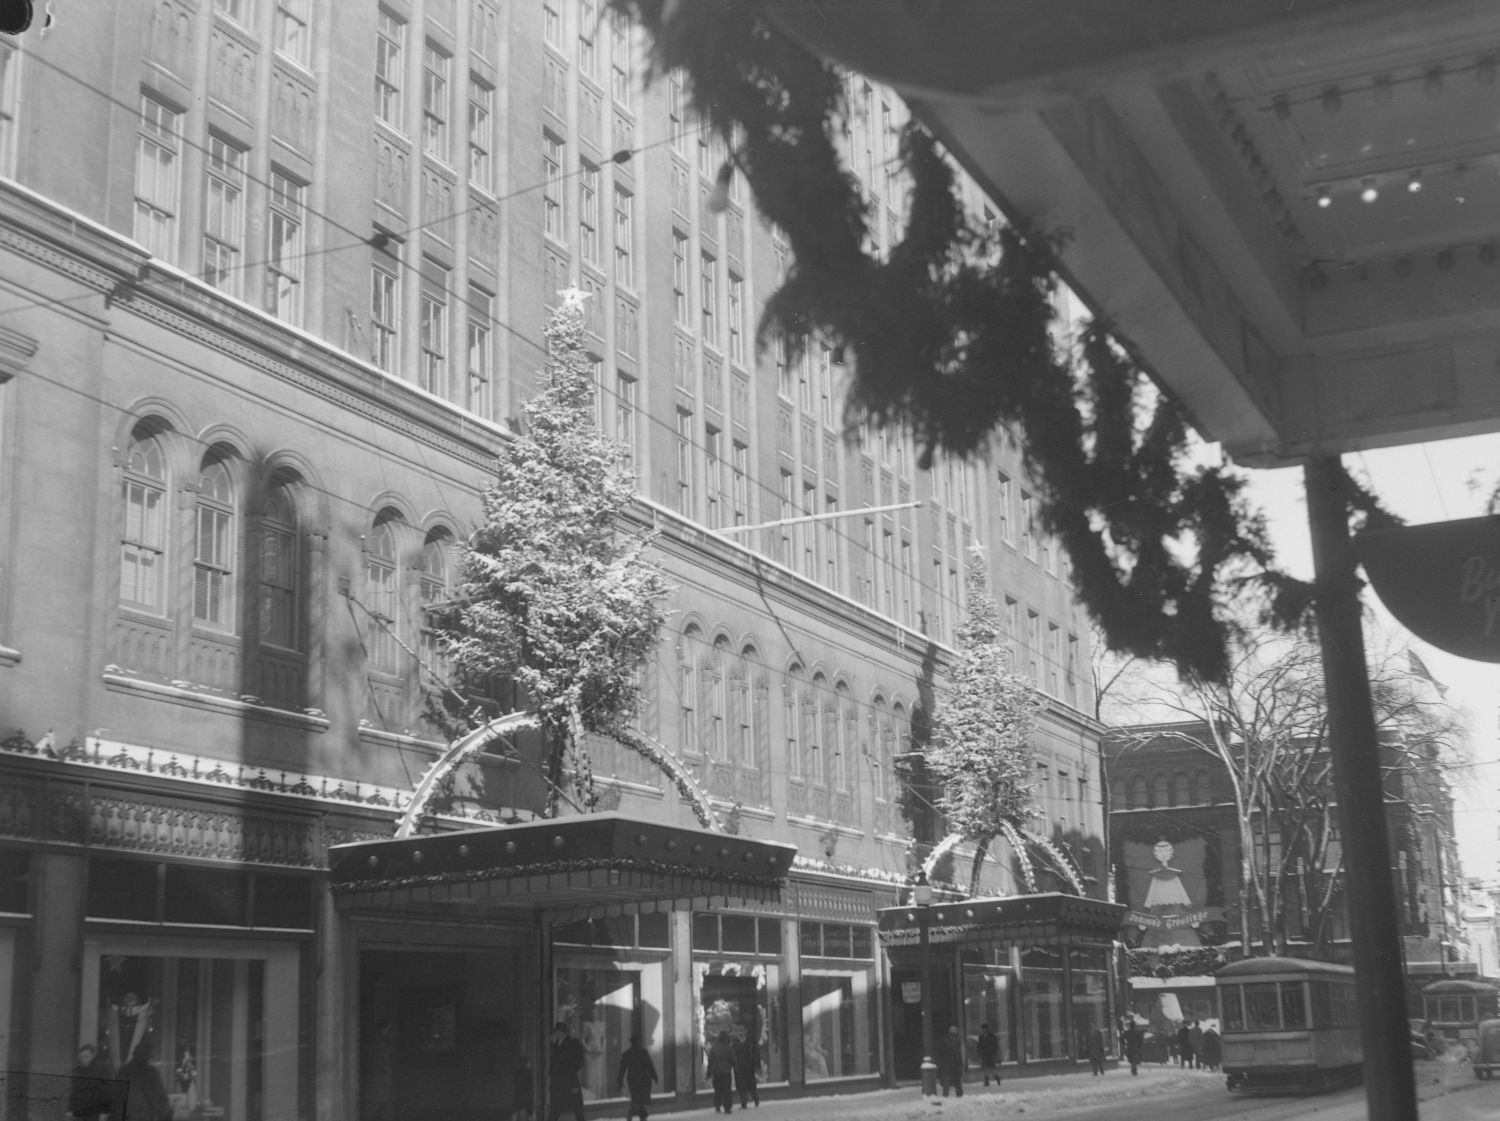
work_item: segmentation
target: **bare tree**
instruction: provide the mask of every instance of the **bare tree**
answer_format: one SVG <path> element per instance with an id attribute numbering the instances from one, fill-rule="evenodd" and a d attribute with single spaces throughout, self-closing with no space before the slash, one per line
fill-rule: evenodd
<path id="1" fill-rule="evenodd" d="M 1266 953 L 1282 953 L 1296 931 L 1321 946 L 1331 937 L 1330 920 L 1343 885 L 1343 855 L 1339 838 L 1320 654 L 1313 640 L 1248 634 L 1237 644 L 1225 682 L 1170 681 L 1152 665 L 1132 665 L 1120 676 L 1108 708 L 1114 741 L 1127 750 L 1168 739 L 1213 757 L 1230 790 L 1238 833 L 1240 938 L 1247 948 L 1256 929 Z M 1390 802 L 1424 789 L 1447 788 L 1443 773 L 1461 760 L 1465 743 L 1461 720 L 1411 667 L 1404 650 L 1377 652 L 1369 669 L 1379 742 L 1370 748 L 1381 753 Z"/>

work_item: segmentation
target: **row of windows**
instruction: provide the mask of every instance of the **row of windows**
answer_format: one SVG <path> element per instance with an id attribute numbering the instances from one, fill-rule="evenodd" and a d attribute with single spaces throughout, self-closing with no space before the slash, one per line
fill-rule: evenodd
<path id="1" fill-rule="evenodd" d="M 276 52 L 308 69 L 311 63 L 312 41 L 311 0 L 276 0 L 269 5 L 271 40 Z M 260 30 L 259 20 L 263 5 L 255 0 L 214 0 L 214 10 L 238 25 L 241 29 L 254 33 Z"/>
<path id="2" fill-rule="evenodd" d="M 170 464 L 188 447 L 163 421 L 137 424 L 122 466 L 118 602 L 133 618 L 159 620 L 161 626 L 186 625 L 233 643 L 245 640 L 291 666 L 289 677 L 268 672 L 249 689 L 243 681 L 194 682 L 249 692 L 276 706 L 301 707 L 300 655 L 308 648 L 308 571 L 298 506 L 307 501 L 305 480 L 293 469 L 283 466 L 257 484 L 246 459 L 228 443 L 212 444 L 195 465 L 191 517 L 178 517 L 168 498 L 177 489 Z M 442 660 L 436 635 L 427 626 L 424 608 L 449 598 L 452 534 L 446 526 L 412 527 L 391 507 L 377 512 L 364 539 L 361 582 L 351 593 L 361 613 L 366 669 L 391 676 L 403 674 L 402 648 L 415 649 L 424 668 L 440 672 Z M 177 666 L 131 663 L 146 653 L 124 649 L 116 654 L 129 668 L 177 677 Z M 190 592 L 185 592 L 178 573 L 190 574 Z"/>
<path id="3" fill-rule="evenodd" d="M 1115 807 L 1124 809 L 1157 808 L 1210 804 L 1213 800 L 1211 775 L 1207 769 L 1198 769 L 1191 776 L 1184 770 L 1171 775 L 1160 772 L 1149 777 L 1138 774 L 1129 779 L 1117 778 L 1111 784 L 1112 799 Z"/>
<path id="4" fill-rule="evenodd" d="M 203 219 L 197 266 L 207 283 L 237 298 L 248 298 L 282 321 L 301 325 L 307 184 L 283 168 L 272 164 L 264 200 L 266 211 L 261 263 L 249 265 L 247 215 L 247 149 L 228 137 L 209 132 L 202 184 Z M 173 264 L 180 263 L 180 220 L 183 198 L 183 111 L 150 94 L 141 93 L 137 148 L 133 235 L 151 254 Z M 259 293 L 247 292 L 247 275 L 259 278 Z"/>

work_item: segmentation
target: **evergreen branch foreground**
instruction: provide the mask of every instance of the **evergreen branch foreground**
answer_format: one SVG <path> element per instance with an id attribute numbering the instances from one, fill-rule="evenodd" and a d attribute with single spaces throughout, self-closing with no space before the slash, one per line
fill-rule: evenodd
<path id="1" fill-rule="evenodd" d="M 784 232 L 796 258 L 758 325 L 761 349 L 780 335 L 794 359 L 815 332 L 852 354 L 853 377 L 843 421 L 851 434 L 862 422 L 910 429 L 925 469 L 939 453 L 964 457 L 980 452 L 998 425 L 1020 432 L 1028 469 L 1040 485 L 1038 520 L 1071 557 L 1078 594 L 1115 652 L 1173 662 L 1182 676 L 1220 682 L 1227 672 L 1231 632 L 1226 601 L 1253 592 L 1264 620 L 1290 630 L 1308 620 L 1314 589 L 1276 569 L 1263 516 L 1248 504 L 1243 474 L 1192 460 L 1188 421 L 1178 404 L 1136 364 L 1103 320 L 1090 324 L 1075 354 L 1060 354 L 1052 335 L 1060 237 L 1008 226 L 993 234 L 964 213 L 951 164 L 921 125 L 909 123 L 901 134 L 900 158 L 911 185 L 905 234 L 882 261 L 864 250 L 873 219 L 857 182 L 840 160 L 836 131 L 849 114 L 839 73 L 784 34 L 770 17 L 774 0 L 608 0 L 611 8 L 640 22 L 651 37 L 653 75 L 682 69 L 694 107 L 724 139 L 732 164 L 746 176 L 760 212 Z M 1351 512 L 1371 503 L 1367 496 L 1350 480 Z"/>

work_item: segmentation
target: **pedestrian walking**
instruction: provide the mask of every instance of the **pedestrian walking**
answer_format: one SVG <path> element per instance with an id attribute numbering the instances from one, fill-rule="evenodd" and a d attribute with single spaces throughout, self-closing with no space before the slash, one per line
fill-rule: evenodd
<path id="1" fill-rule="evenodd" d="M 735 1086 L 743 1110 L 752 1101 L 759 1108 L 758 1085 L 758 1076 L 760 1065 L 760 1047 L 750 1030 L 744 1034 L 733 1038 L 731 1043 Z"/>
<path id="2" fill-rule="evenodd" d="M 1126 1058 L 1129 1064 L 1132 1075 L 1138 1075 L 1138 1070 L 1141 1059 L 1144 1037 L 1141 1027 L 1132 1019 L 1127 1025 L 1122 1036 L 1122 1041 Z"/>
<path id="3" fill-rule="evenodd" d="M 563 1112 L 571 1112 L 577 1121 L 585 1121 L 581 1081 L 581 1073 L 585 1063 L 585 1053 L 581 1041 L 572 1036 L 566 1023 L 559 1020 L 553 1027 L 548 1067 L 548 1106 L 547 1121 L 556 1121 Z"/>
<path id="4" fill-rule="evenodd" d="M 113 1113 L 116 1098 L 108 1064 L 100 1055 L 97 1047 L 90 1043 L 84 1043 L 78 1048 L 76 1065 L 70 1070 L 70 1088 L 68 1102 L 68 1116 L 78 1121 L 96 1121 Z"/>
<path id="5" fill-rule="evenodd" d="M 997 1087 L 1001 1080 L 998 1068 L 1000 1045 L 999 1039 L 988 1023 L 982 1023 L 976 1043 L 976 1050 L 983 1077 L 983 1085 L 988 1086 L 992 1076 Z"/>
<path id="6" fill-rule="evenodd" d="M 653 1084 L 659 1081 L 659 1075 L 650 1054 L 641 1044 L 640 1035 L 631 1035 L 630 1045 L 623 1053 L 618 1066 L 616 1092 L 624 1085 L 630 1094 L 625 1121 L 629 1121 L 638 1114 L 641 1121 L 647 1121 L 647 1112 Z"/>
<path id="7" fill-rule="evenodd" d="M 1203 1031 L 1200 1020 L 1194 1019 L 1189 1030 L 1189 1047 L 1191 1054 L 1191 1061 L 1189 1065 L 1196 1068 L 1203 1065 Z"/>
<path id="8" fill-rule="evenodd" d="M 1221 1037 L 1215 1025 L 1211 1023 L 1203 1033 L 1203 1060 L 1208 1069 L 1215 1072 L 1219 1070 L 1222 1060 L 1222 1042 Z"/>
<path id="9" fill-rule="evenodd" d="M 123 1121 L 171 1121 L 173 1110 L 163 1081 L 153 1062 L 153 1048 L 149 1039 L 144 1039 L 135 1046 L 130 1060 L 119 1069 L 116 1076 L 124 1085 Z"/>
<path id="10" fill-rule="evenodd" d="M 513 1073 L 510 1121 L 532 1121 L 534 1109 L 534 1073 L 529 1056 L 522 1054 L 518 1059 Z"/>
<path id="11" fill-rule="evenodd" d="M 963 1097 L 963 1077 L 964 1061 L 963 1044 L 957 1026 L 951 1026 L 946 1036 L 938 1042 L 936 1049 L 938 1053 L 934 1058 L 938 1069 L 938 1076 L 944 1097 L 948 1097 L 951 1089 L 955 1092 L 955 1097 Z"/>
<path id="12" fill-rule="evenodd" d="M 733 1050 L 728 1030 L 722 1030 L 710 1046 L 707 1057 L 707 1074 L 712 1086 L 715 1113 L 721 1110 L 726 1114 L 732 1113 L 732 1083 L 734 1068 Z"/>
<path id="13" fill-rule="evenodd" d="M 1104 1074 L 1104 1063 L 1106 1050 L 1103 1026 L 1096 1025 L 1088 1031 L 1086 1041 L 1086 1048 L 1093 1076 L 1098 1076 Z"/>
<path id="14" fill-rule="evenodd" d="M 1189 1024 L 1185 1020 L 1180 1026 L 1176 1034 L 1176 1039 L 1179 1065 L 1190 1068 L 1193 1064 L 1193 1055 Z"/>

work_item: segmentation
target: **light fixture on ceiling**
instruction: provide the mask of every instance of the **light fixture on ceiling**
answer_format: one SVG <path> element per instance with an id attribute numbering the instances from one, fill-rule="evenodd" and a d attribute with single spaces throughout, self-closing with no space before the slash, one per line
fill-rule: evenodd
<path id="1" fill-rule="evenodd" d="M 1410 171 L 1408 176 L 1407 189 L 1409 193 L 1418 193 L 1423 189 L 1422 170 L 1419 168 Z"/>
<path id="2" fill-rule="evenodd" d="M 1326 209 L 1331 206 L 1332 202 L 1331 194 L 1327 185 L 1319 185 L 1316 189 L 1316 205 L 1321 209 Z"/>
<path id="3" fill-rule="evenodd" d="M 1362 180 L 1361 201 L 1368 204 L 1373 203 L 1379 198 L 1379 192 L 1374 177 L 1367 177 Z"/>

